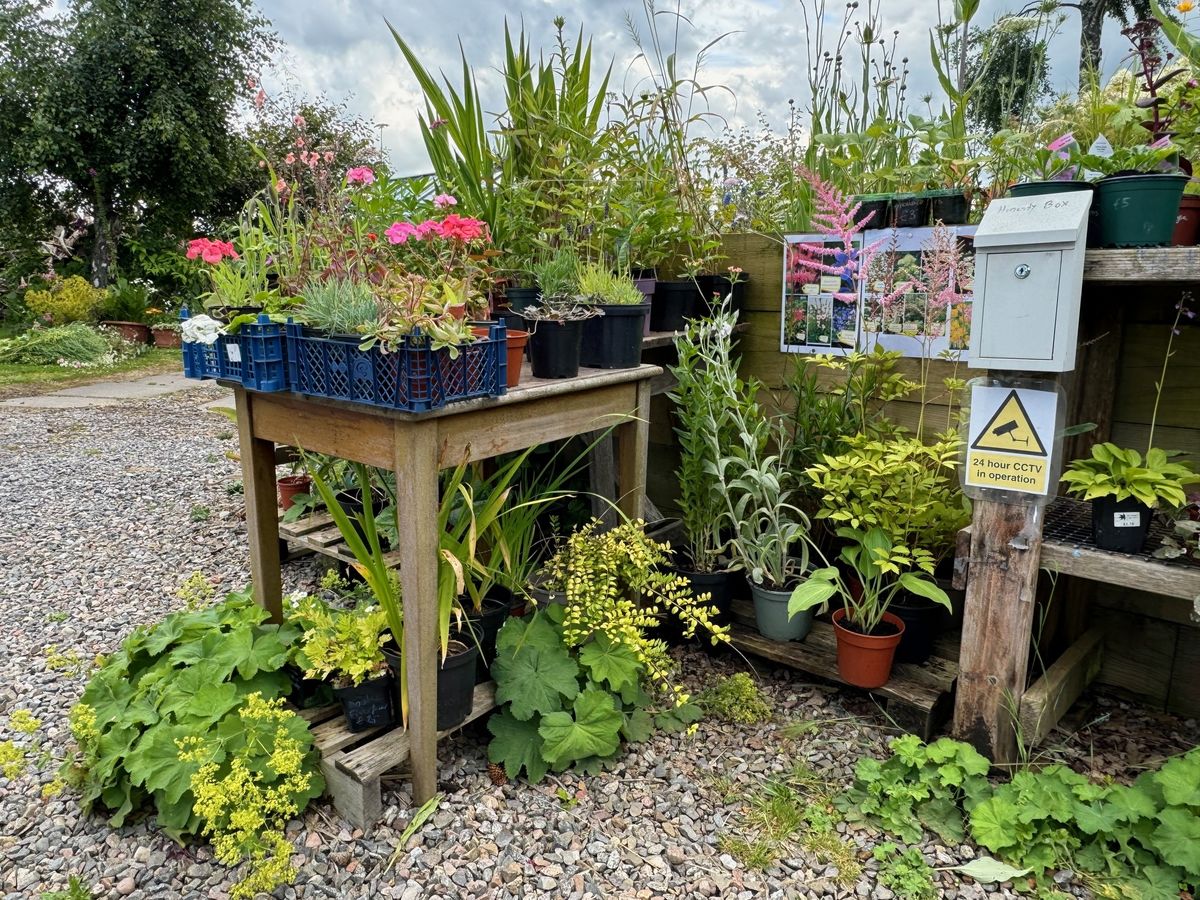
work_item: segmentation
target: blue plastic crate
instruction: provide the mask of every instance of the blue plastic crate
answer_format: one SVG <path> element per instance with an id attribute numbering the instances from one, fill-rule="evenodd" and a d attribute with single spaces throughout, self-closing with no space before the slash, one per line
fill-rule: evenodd
<path id="1" fill-rule="evenodd" d="M 184 372 L 186 377 L 201 379 L 221 379 L 238 381 L 246 388 L 262 392 L 288 390 L 288 375 L 284 326 L 270 321 L 268 316 L 260 315 L 257 322 L 241 326 L 236 334 L 219 336 L 214 344 L 205 344 L 185 341 L 182 345 Z M 187 320 L 186 310 L 181 318 Z"/>
<path id="2" fill-rule="evenodd" d="M 353 336 L 327 336 L 290 322 L 286 327 L 288 349 L 287 354 L 290 390 L 309 395 L 411 412 L 439 409 L 448 403 L 475 397 L 496 396 L 506 392 L 506 330 L 503 324 L 488 323 L 487 335 L 459 348 L 454 359 L 448 349 L 432 350 L 427 337 L 418 333 L 408 337 L 403 347 L 385 354 L 378 345 L 366 350 L 360 349 L 361 338 Z"/>

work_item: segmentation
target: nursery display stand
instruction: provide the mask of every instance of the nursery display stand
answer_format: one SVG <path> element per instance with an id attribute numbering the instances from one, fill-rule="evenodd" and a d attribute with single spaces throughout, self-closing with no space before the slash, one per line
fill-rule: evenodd
<path id="1" fill-rule="evenodd" d="M 226 382 L 234 390 L 244 483 L 247 528 L 255 599 L 279 622 L 282 618 L 279 518 L 276 497 L 276 444 L 323 453 L 395 471 L 398 509 L 408 527 L 401 527 L 397 552 L 406 626 L 404 656 L 410 691 L 408 729 L 403 734 L 406 755 L 411 761 L 414 802 L 422 804 L 437 791 L 436 681 L 438 662 L 436 591 L 438 539 L 435 526 L 438 506 L 438 472 L 464 462 L 481 460 L 614 426 L 618 505 L 630 518 L 642 517 L 646 474 L 650 381 L 663 372 L 658 366 L 645 365 L 625 370 L 582 370 L 579 377 L 558 381 L 526 380 L 503 396 L 457 402 L 427 413 L 413 414 L 287 393 L 257 393 Z M 361 782 L 372 791 L 378 776 L 365 769 Z"/>

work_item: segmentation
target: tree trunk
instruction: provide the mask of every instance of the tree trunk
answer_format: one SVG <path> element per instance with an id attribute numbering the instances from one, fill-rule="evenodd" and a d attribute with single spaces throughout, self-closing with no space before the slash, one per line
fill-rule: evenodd
<path id="1" fill-rule="evenodd" d="M 1102 52 L 1101 45 L 1102 32 L 1106 14 L 1106 0 L 1080 0 L 1079 7 L 1081 18 L 1081 37 L 1079 63 L 1079 75 L 1081 88 L 1086 82 L 1093 72 L 1098 77 L 1100 69 Z"/>
<path id="2" fill-rule="evenodd" d="M 114 208 L 114 201 L 109 191 L 97 180 L 95 184 L 95 199 L 93 207 L 95 236 L 91 264 L 93 285 L 105 289 L 110 283 L 117 256 L 116 237 L 119 225 Z"/>

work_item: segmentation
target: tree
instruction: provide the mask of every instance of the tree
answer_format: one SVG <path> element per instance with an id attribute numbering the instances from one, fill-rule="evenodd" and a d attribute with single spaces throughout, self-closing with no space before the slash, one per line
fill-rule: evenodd
<path id="1" fill-rule="evenodd" d="M 1101 45 L 1102 30 L 1107 17 L 1115 18 L 1124 26 L 1130 25 L 1131 18 L 1138 20 L 1151 18 L 1149 0 L 1080 0 L 1076 3 L 1062 3 L 1061 6 L 1078 9 L 1081 17 L 1081 38 L 1079 64 L 1081 84 L 1089 72 L 1099 72 L 1102 54 Z"/>
<path id="2" fill-rule="evenodd" d="M 63 36 L 59 50 L 42 72 L 32 98 L 32 114 L 26 134 L 31 165 L 65 184 L 94 220 L 92 279 L 102 286 L 110 280 L 121 230 L 136 222 L 157 232 L 187 233 L 195 216 L 213 203 L 243 164 L 247 148 L 229 125 L 241 88 L 275 44 L 266 21 L 254 14 L 251 0 L 76 0 L 56 24 Z"/>
<path id="3" fill-rule="evenodd" d="M 1015 123 L 1023 123 L 1034 110 L 1038 102 L 1051 94 L 1050 73 L 1047 52 L 1047 33 L 1042 29 L 1042 20 L 1026 17 L 1004 17 L 986 29 L 973 29 L 970 38 L 968 72 L 970 81 L 987 85 L 987 89 L 972 94 L 968 104 L 968 116 L 975 127 L 994 133 Z"/>

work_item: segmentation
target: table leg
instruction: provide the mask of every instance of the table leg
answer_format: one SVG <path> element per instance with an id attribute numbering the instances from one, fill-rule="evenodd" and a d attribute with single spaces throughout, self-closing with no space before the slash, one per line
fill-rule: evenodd
<path id="1" fill-rule="evenodd" d="M 268 611 L 275 622 L 282 622 L 282 589 L 275 468 L 275 447 L 273 442 L 253 437 L 253 396 L 243 388 L 234 388 L 243 478 L 244 496 L 252 582 L 256 601 Z"/>
<path id="2" fill-rule="evenodd" d="M 438 550 L 437 517 L 438 509 L 437 424 L 433 421 L 421 423 L 397 422 L 395 436 L 395 465 L 398 509 L 402 518 L 399 534 L 400 575 L 405 629 L 403 654 L 409 702 L 408 717 L 414 800 L 419 805 L 429 800 L 437 792 L 437 733 L 436 718 L 439 653 L 437 596 Z"/>
<path id="3" fill-rule="evenodd" d="M 636 408 L 631 411 L 631 418 L 614 429 L 617 446 L 617 505 L 629 519 L 643 518 L 647 468 L 650 404 L 650 381 L 638 382 Z"/>

